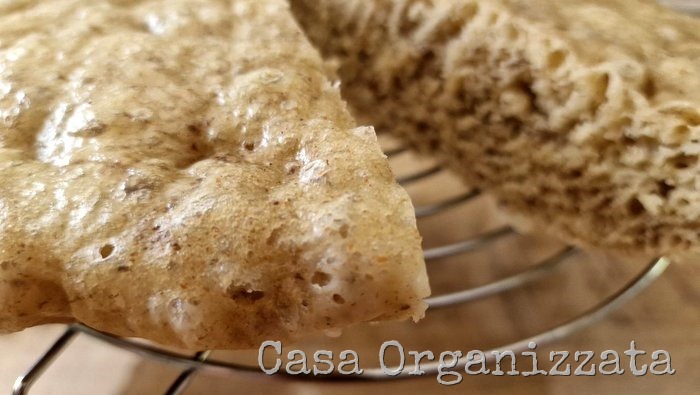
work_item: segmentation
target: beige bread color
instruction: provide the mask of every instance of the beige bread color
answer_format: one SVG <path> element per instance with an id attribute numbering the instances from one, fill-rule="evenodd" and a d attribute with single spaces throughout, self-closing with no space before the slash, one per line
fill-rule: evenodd
<path id="1" fill-rule="evenodd" d="M 700 251 L 700 21 L 675 13 L 647 0 L 430 0 L 292 0 L 293 9 L 310 36 L 328 58 L 338 62 L 344 95 L 360 119 L 406 139 L 423 152 L 444 156 L 469 184 L 491 191 L 508 211 L 565 240 L 625 253 L 658 254 Z"/>
<path id="2" fill-rule="evenodd" d="M 262 340 L 288 340 L 365 321 L 422 317 L 429 290 L 413 209 L 407 194 L 396 184 L 372 128 L 357 127 L 342 102 L 338 88 L 325 75 L 326 66 L 295 23 L 286 0 L 199 1 L 193 0 L 96 1 L 57 0 L 0 2 L 0 332 L 8 332 L 43 323 L 79 321 L 97 329 L 122 336 L 135 336 L 190 349 L 258 347 Z"/>

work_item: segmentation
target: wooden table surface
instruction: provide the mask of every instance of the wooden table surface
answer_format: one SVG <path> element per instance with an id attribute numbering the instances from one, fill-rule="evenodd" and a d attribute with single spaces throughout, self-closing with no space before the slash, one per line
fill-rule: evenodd
<path id="1" fill-rule="evenodd" d="M 676 375 L 636 377 L 628 373 L 621 376 L 567 377 L 468 376 L 456 387 L 443 387 L 432 378 L 386 383 L 309 384 L 256 377 L 202 373 L 195 376 L 185 394 L 358 394 L 393 391 L 408 394 L 466 393 L 474 391 L 514 394 L 602 394 L 700 394 L 700 262 L 674 262 L 662 277 L 631 302 L 602 321 L 558 342 L 538 347 L 540 364 L 547 370 L 549 350 L 601 352 L 610 349 L 623 353 L 632 341 L 649 353 L 658 349 L 668 350 Z M 575 316 L 621 287 L 645 266 L 646 262 L 621 262 L 594 252 L 578 255 L 551 276 L 511 292 L 459 307 L 432 312 L 420 323 L 366 325 L 346 330 L 339 339 L 312 339 L 302 346 L 306 350 L 329 349 L 336 350 L 353 349 L 358 351 L 363 368 L 376 366 L 379 347 L 385 340 L 399 340 L 407 350 L 455 351 L 485 350 L 532 335 Z M 81 334 L 44 375 L 30 393 L 56 395 L 107 394 L 133 395 L 162 393 L 179 373 L 179 367 L 144 359 Z M 523 270 L 557 250 L 561 245 L 540 236 L 521 236 L 507 238 L 479 251 L 428 264 L 434 294 L 485 284 Z M 461 240 L 503 224 L 505 220 L 487 197 L 419 222 L 425 246 L 430 247 Z M 53 341 L 64 330 L 63 326 L 44 326 L 0 337 L 0 394 L 9 393 L 12 383 Z M 447 173 L 410 186 L 409 190 L 418 205 L 466 190 Z M 393 163 L 397 174 L 407 174 L 430 165 L 428 161 L 405 154 Z M 254 361 L 256 352 L 219 353 L 214 357 L 239 361 Z M 687 7 L 700 8 L 700 0 L 663 0 Z M 623 356 L 623 368 L 630 368 Z M 649 354 L 640 361 L 650 362 Z"/>

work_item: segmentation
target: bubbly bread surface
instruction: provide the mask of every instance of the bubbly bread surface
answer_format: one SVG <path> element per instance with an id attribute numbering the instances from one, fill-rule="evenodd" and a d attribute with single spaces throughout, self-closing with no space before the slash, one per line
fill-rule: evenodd
<path id="1" fill-rule="evenodd" d="M 422 151 L 444 156 L 469 184 L 491 191 L 512 214 L 567 241 L 629 253 L 650 255 L 700 251 L 700 22 L 644 0 L 431 0 L 318 0 L 292 0 L 293 10 L 312 39 L 327 57 L 337 62 L 345 96 L 361 120 L 405 138 Z"/>
<path id="2" fill-rule="evenodd" d="M 296 340 L 303 334 L 338 329 L 357 322 L 422 317 L 429 290 L 411 201 L 394 179 L 372 129 L 357 126 L 342 102 L 337 86 L 328 79 L 321 57 L 306 40 L 284 0 L 180 0 L 94 1 L 0 1 L 0 333 L 44 323 L 77 321 L 113 334 L 146 338 L 165 344 L 195 349 L 256 347 L 265 339 Z"/>

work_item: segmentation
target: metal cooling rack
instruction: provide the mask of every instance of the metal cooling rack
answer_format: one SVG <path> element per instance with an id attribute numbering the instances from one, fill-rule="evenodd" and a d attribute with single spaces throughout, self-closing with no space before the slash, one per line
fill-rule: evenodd
<path id="1" fill-rule="evenodd" d="M 191 354 L 172 352 L 159 347 L 112 336 L 79 324 L 69 326 L 24 375 L 17 378 L 13 387 L 13 395 L 27 394 L 32 386 L 52 363 L 78 335 L 89 336 L 109 344 L 156 360 L 181 366 L 183 370 L 166 391 L 166 395 L 182 394 L 192 376 L 202 369 L 216 369 L 236 374 L 254 374 L 270 380 L 275 378 L 265 376 L 259 367 L 232 363 L 210 358 L 211 351 L 204 351 Z M 530 342 L 542 345 L 564 338 L 599 321 L 632 299 L 662 275 L 671 262 L 663 257 L 652 261 L 640 272 L 614 293 L 583 313 L 551 329 L 493 350 L 511 350 L 517 353 L 527 350 Z M 430 311 L 445 308 L 454 308 L 467 303 L 501 294 L 534 282 L 552 274 L 578 252 L 575 248 L 567 247 L 532 267 L 516 274 L 478 287 L 431 297 L 427 300 Z M 487 246 L 496 241 L 515 233 L 510 227 L 503 227 L 460 242 L 426 250 L 424 254 L 427 262 L 468 253 Z M 363 376 L 344 376 L 336 375 L 308 377 L 290 376 L 281 372 L 278 377 L 297 380 L 350 381 L 378 381 L 424 377 L 437 374 L 439 362 L 421 365 L 427 376 L 410 376 L 407 369 L 397 376 L 387 377 L 380 368 L 364 369 Z M 471 202 L 481 194 L 477 191 L 473 191 L 432 204 L 416 207 L 416 215 L 419 219 L 439 214 Z M 660 2 L 692 15 L 700 16 L 700 0 L 660 0 Z M 444 171 L 441 166 L 437 165 L 398 179 L 403 186 L 432 177 Z M 394 158 L 410 151 L 408 147 L 386 150 L 387 156 Z M 493 353 L 486 351 L 487 362 L 493 362 Z M 464 369 L 464 361 L 454 368 Z"/>
<path id="2" fill-rule="evenodd" d="M 32 385 L 77 336 L 90 336 L 109 344 L 162 362 L 180 365 L 183 370 L 166 391 L 166 395 L 182 394 L 192 376 L 202 369 L 217 369 L 233 373 L 254 373 L 266 379 L 275 379 L 267 376 L 256 366 L 237 364 L 210 358 L 211 351 L 204 351 L 193 354 L 186 354 L 169 351 L 159 347 L 112 336 L 79 324 L 68 326 L 64 332 L 24 375 L 17 378 L 13 388 L 13 395 L 27 394 Z M 527 350 L 528 343 L 546 344 L 565 337 L 596 322 L 633 298 L 662 274 L 669 264 L 669 259 L 661 258 L 652 261 L 638 274 L 619 290 L 584 313 L 544 332 L 498 348 L 519 352 Z M 518 273 L 478 287 L 431 297 L 427 301 L 429 305 L 429 312 L 437 309 L 454 308 L 467 303 L 501 294 L 534 282 L 551 275 L 579 251 L 571 247 L 566 247 L 535 265 Z M 497 241 L 516 234 L 510 227 L 502 227 L 462 241 L 425 250 L 424 254 L 427 262 L 461 255 L 486 247 Z M 420 219 L 454 210 L 460 206 L 469 204 L 482 194 L 477 191 L 471 191 L 435 203 L 416 207 L 416 215 Z M 363 376 L 349 376 L 331 375 L 323 377 L 317 376 L 305 380 L 373 381 L 414 378 L 407 374 L 408 370 L 397 376 L 387 377 L 380 368 L 365 369 Z M 437 175 L 444 171 L 441 166 L 432 166 L 399 179 L 400 183 L 405 186 Z M 428 375 L 437 374 L 439 362 L 421 365 Z M 410 152 L 407 148 L 387 150 L 388 157 L 395 158 Z M 300 380 L 299 376 L 286 376 L 282 372 L 281 377 Z M 489 352 L 485 352 L 489 361 L 494 356 Z"/>

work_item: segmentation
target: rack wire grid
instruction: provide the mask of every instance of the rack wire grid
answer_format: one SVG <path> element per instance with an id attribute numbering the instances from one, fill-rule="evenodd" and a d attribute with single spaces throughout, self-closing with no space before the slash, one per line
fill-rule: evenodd
<path id="1" fill-rule="evenodd" d="M 188 354 L 170 351 L 158 346 L 117 337 L 101 332 L 80 324 L 74 324 L 69 326 L 23 375 L 17 378 L 13 387 L 13 395 L 28 394 L 31 387 L 77 336 L 89 336 L 116 347 L 136 353 L 145 357 L 181 366 L 182 371 L 165 392 L 166 395 L 182 394 L 191 378 L 199 371 L 205 369 L 223 370 L 232 374 L 251 373 L 270 380 L 275 378 L 265 376 L 258 366 L 233 363 L 211 358 L 211 350 Z M 651 261 L 622 287 L 584 312 L 554 327 L 523 339 L 485 352 L 487 362 L 493 362 L 494 356 L 490 351 L 495 350 L 511 350 L 516 353 L 527 350 L 530 343 L 547 344 L 566 337 L 599 321 L 632 299 L 663 274 L 670 263 L 669 259 L 662 257 Z M 464 304 L 491 297 L 531 284 L 554 273 L 579 251 L 573 247 L 565 247 L 537 264 L 517 273 L 480 286 L 435 296 L 428 298 L 429 312 L 439 309 L 454 308 Z M 506 226 L 457 242 L 425 250 L 424 255 L 427 262 L 464 254 L 488 247 L 497 241 L 516 234 L 512 228 Z M 296 380 L 351 381 L 375 381 L 411 379 L 438 374 L 439 362 L 420 365 L 427 374 L 423 376 L 409 375 L 408 369 L 395 376 L 387 376 L 381 368 L 364 369 L 364 374 L 357 376 L 333 374 L 325 376 L 303 377 L 289 375 L 281 371 L 278 377 Z M 459 206 L 469 204 L 482 194 L 478 191 L 470 191 L 435 203 L 416 207 L 416 215 L 419 220 L 446 212 Z M 448 171 L 438 164 L 399 178 L 398 182 L 405 187 Z M 700 15 L 700 0 L 659 0 L 665 4 L 692 15 Z M 412 151 L 407 147 L 399 147 L 386 150 L 386 154 L 391 160 Z M 455 368 L 464 368 L 466 362 L 462 361 Z"/>

